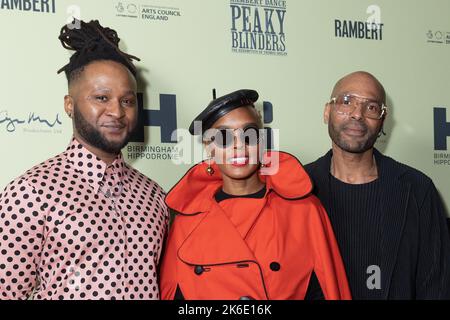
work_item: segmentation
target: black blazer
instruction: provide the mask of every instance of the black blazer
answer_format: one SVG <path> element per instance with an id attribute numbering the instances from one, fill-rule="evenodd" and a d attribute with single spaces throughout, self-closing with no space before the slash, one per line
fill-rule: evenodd
<path id="1" fill-rule="evenodd" d="M 379 169 L 379 177 L 383 182 L 381 229 L 382 230 L 381 245 L 383 255 L 381 268 L 382 272 L 382 299 L 450 299 L 450 238 L 446 222 L 446 216 L 442 202 L 431 179 L 419 171 L 383 155 L 375 149 L 374 153 Z M 315 184 L 314 192 L 322 202 L 328 213 L 330 208 L 329 197 L 329 175 L 332 151 L 305 167 Z"/>

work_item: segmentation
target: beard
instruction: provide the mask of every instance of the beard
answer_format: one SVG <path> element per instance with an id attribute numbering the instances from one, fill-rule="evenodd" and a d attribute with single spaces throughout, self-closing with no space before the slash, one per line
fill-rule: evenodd
<path id="1" fill-rule="evenodd" d="M 381 130 L 381 126 L 378 130 L 373 130 L 370 128 L 363 122 L 352 120 L 347 122 L 340 125 L 337 125 L 330 121 L 328 127 L 329 134 L 332 140 L 338 147 L 347 152 L 352 153 L 363 153 L 371 149 L 372 149 L 378 138 Z M 350 124 L 352 128 L 357 127 L 365 133 L 361 138 L 344 137 L 344 132 Z"/>
<path id="2" fill-rule="evenodd" d="M 130 132 L 127 135 L 121 142 L 111 142 L 98 130 L 87 121 L 86 120 L 76 106 L 74 106 L 74 115 L 73 113 L 75 127 L 78 133 L 88 144 L 105 152 L 111 154 L 119 154 L 123 148 L 127 145 L 131 138 L 133 134 L 134 129 Z"/>

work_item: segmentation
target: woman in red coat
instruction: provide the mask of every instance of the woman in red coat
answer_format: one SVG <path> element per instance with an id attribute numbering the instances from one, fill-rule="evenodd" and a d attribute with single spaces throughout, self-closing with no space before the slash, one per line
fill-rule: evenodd
<path id="1" fill-rule="evenodd" d="M 261 118 L 254 107 L 259 94 L 252 90 L 240 90 L 212 101 L 204 111 L 195 119 L 190 128 L 191 134 L 202 134 L 205 146 L 212 158 L 193 167 L 174 187 L 166 197 L 166 204 L 177 213 L 170 231 L 161 268 L 160 281 L 162 299 L 258 300 L 317 299 L 351 299 L 344 268 L 328 217 L 318 199 L 311 194 L 312 183 L 299 161 L 294 156 L 281 152 L 262 152 L 263 140 L 259 137 L 262 127 Z"/>

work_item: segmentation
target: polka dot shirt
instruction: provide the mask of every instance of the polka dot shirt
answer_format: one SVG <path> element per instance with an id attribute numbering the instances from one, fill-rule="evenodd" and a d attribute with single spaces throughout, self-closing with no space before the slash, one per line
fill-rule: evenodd
<path id="1" fill-rule="evenodd" d="M 157 272 L 162 247 L 169 220 L 169 213 L 164 201 L 165 194 L 158 185 L 125 163 L 121 155 L 109 166 L 87 150 L 74 138 L 65 152 L 31 169 L 8 185 L 0 196 L 0 299 L 26 299 L 31 296 L 35 299 L 159 299 Z"/>

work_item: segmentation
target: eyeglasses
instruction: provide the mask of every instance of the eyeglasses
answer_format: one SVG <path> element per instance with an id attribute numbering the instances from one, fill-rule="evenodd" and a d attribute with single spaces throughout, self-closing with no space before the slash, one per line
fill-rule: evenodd
<path id="1" fill-rule="evenodd" d="M 234 132 L 238 131 L 238 139 L 248 146 L 256 146 L 260 141 L 260 129 L 255 126 L 250 126 L 243 129 L 239 128 L 237 129 L 210 129 L 205 132 L 205 141 L 209 141 L 214 143 L 217 147 L 225 149 L 233 146 L 235 136 Z"/>
<path id="2" fill-rule="evenodd" d="M 345 94 L 332 98 L 330 103 L 334 103 L 337 112 L 341 114 L 347 115 L 351 115 L 355 110 L 359 103 L 362 107 L 362 113 L 364 117 L 372 119 L 379 120 L 385 115 L 387 108 L 384 104 L 377 101 L 349 94 Z"/>

